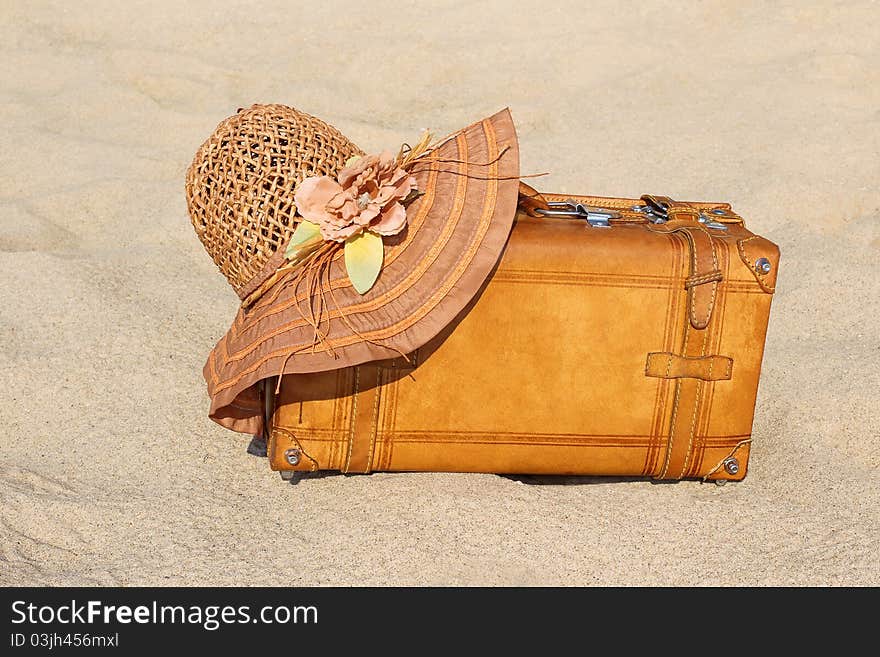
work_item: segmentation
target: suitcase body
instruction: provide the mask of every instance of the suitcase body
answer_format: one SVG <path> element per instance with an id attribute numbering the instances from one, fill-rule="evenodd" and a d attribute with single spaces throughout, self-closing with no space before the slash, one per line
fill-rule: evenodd
<path id="1" fill-rule="evenodd" d="M 314 374 L 284 375 L 277 397 L 273 380 L 264 387 L 270 464 L 274 470 L 419 471 L 640 476 L 667 479 L 696 478 L 740 480 L 746 475 L 756 394 L 780 252 L 774 244 L 750 232 L 726 203 L 678 203 L 666 198 L 620 199 L 574 196 L 574 202 L 611 211 L 610 226 L 579 216 L 531 216 L 521 209 L 499 264 L 471 305 L 435 339 L 407 358 L 399 358 Z M 561 202 L 565 198 L 546 194 L 548 200 Z"/>

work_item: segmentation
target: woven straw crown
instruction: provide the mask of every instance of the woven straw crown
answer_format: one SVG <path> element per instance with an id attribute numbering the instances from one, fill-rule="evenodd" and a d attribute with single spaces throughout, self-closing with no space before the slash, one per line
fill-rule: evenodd
<path id="1" fill-rule="evenodd" d="M 364 153 L 336 129 L 318 118 L 283 105 L 252 105 L 223 121 L 197 152 L 187 172 L 186 189 L 189 214 L 197 234 L 210 256 L 241 298 L 271 274 L 274 268 L 268 261 L 285 245 L 296 226 L 293 198 L 295 188 L 302 179 L 315 175 L 335 175 L 348 159 Z"/>

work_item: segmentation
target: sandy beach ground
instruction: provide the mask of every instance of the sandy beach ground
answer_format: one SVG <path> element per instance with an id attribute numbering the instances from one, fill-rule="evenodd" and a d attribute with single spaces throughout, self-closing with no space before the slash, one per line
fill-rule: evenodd
<path id="1" fill-rule="evenodd" d="M 4 2 L 0 3 L 3 144 L 0 148 L 0 365 L 4 384 L 0 420 L 0 585 L 655 584 L 659 585 L 880 584 L 880 34 L 877 2 L 522 2 L 266 3 L 170 2 Z M 196 149 L 222 118 L 254 102 L 288 103 L 330 121 L 369 152 L 411 139 L 427 127 L 442 135 L 509 105 L 518 124 L 524 172 L 551 171 L 534 184 L 547 191 L 629 196 L 655 192 L 685 199 L 730 200 L 753 229 L 781 245 L 783 256 L 758 398 L 750 475 L 741 485 L 653 484 L 647 481 L 521 479 L 465 474 L 387 474 L 309 479 L 292 486 L 244 451 L 249 439 L 210 423 L 201 368 L 211 347 L 232 321 L 238 300 L 198 243 L 185 212 L 184 173 Z"/>

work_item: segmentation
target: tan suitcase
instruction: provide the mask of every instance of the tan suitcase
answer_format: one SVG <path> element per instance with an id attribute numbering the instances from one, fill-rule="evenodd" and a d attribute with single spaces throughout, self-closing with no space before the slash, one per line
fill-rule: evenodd
<path id="1" fill-rule="evenodd" d="M 549 216 L 521 209 L 499 264 L 470 306 L 438 337 L 408 357 L 318 373 L 284 375 L 277 398 L 273 379 L 263 387 L 267 410 L 268 454 L 272 469 L 284 471 L 334 470 L 343 472 L 420 471 L 641 476 L 662 479 L 698 478 L 739 481 L 746 473 L 762 355 L 779 260 L 778 246 L 750 232 L 726 203 L 678 203 L 666 197 L 631 199 L 545 195 L 553 204 Z"/>

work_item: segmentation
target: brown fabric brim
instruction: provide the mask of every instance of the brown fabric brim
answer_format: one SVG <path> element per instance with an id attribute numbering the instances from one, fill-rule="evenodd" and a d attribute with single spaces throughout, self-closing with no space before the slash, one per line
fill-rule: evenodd
<path id="1" fill-rule="evenodd" d="M 519 154 L 516 134 L 510 112 L 506 109 L 451 136 L 411 169 L 424 195 L 407 207 L 407 227 L 400 235 L 385 239 L 385 262 L 377 282 L 367 294 L 361 296 L 349 283 L 341 255 L 335 259 L 321 287 L 327 302 L 322 329 L 327 335 L 327 344 L 314 344 L 314 329 L 303 317 L 309 298 L 305 285 L 291 285 L 283 280 L 267 291 L 253 307 L 240 309 L 232 327 L 212 351 L 203 370 L 211 400 L 209 416 L 223 426 L 239 432 L 260 434 L 263 423 L 259 392 L 255 384 L 264 379 L 284 373 L 304 373 L 330 370 L 408 354 L 435 337 L 473 298 L 497 262 L 510 233 L 518 199 Z"/>

